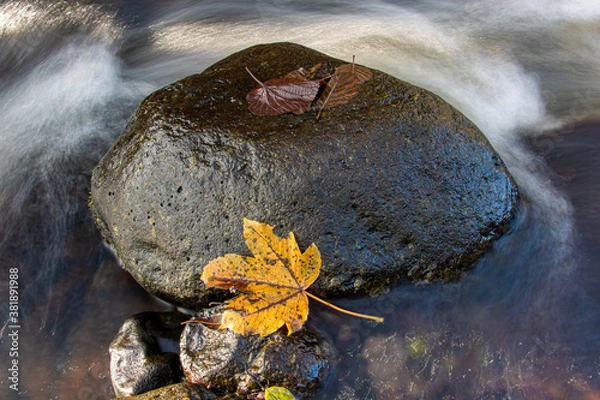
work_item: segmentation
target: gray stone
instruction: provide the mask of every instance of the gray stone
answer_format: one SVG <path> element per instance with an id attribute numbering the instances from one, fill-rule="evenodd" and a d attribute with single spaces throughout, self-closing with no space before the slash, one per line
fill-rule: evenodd
<path id="1" fill-rule="evenodd" d="M 181 382 L 156 389 L 143 394 L 129 397 L 126 399 L 137 400 L 213 400 L 217 398 L 214 394 L 200 385 L 197 385 L 186 382 Z"/>
<path id="2" fill-rule="evenodd" d="M 109 346 L 111 379 L 115 393 L 118 397 L 135 395 L 182 381 L 183 377 L 178 355 L 180 335 L 183 329 L 181 322 L 188 318 L 183 315 L 175 312 L 171 313 L 146 312 L 132 316 L 125 321 L 115 338 Z"/>
<path id="3" fill-rule="evenodd" d="M 197 310 L 212 300 L 223 300 L 224 291 L 206 290 L 200 279 L 203 267 L 211 260 L 227 253 L 249 254 L 242 236 L 243 216 L 276 226 L 280 236 L 294 231 L 302 250 L 314 241 L 324 258 L 321 274 L 311 290 L 322 295 L 375 294 L 403 280 L 435 282 L 458 279 L 473 263 L 508 227 L 516 209 L 519 192 L 500 158 L 483 135 L 466 117 L 434 94 L 375 70 L 373 79 L 362 85 L 358 96 L 346 104 L 324 111 L 318 121 L 313 111 L 301 115 L 259 116 L 249 113 L 244 96 L 257 85 L 243 68 L 248 66 L 258 78 L 265 80 L 284 76 L 287 72 L 328 60 L 335 66 L 344 62 L 295 44 L 280 43 L 252 47 L 230 56 L 197 75 L 189 76 L 149 95 L 139 107 L 122 136 L 93 172 L 91 206 L 100 230 L 134 278 L 151 293 L 172 303 Z"/>
<path id="4" fill-rule="evenodd" d="M 185 376 L 189 382 L 202 384 L 218 391 L 241 394 L 261 393 L 268 386 L 284 386 L 300 398 L 312 396 L 321 388 L 330 372 L 330 361 L 331 353 L 329 344 L 308 329 L 286 336 L 276 333 L 264 338 L 259 336 L 243 336 L 230 331 L 209 329 L 198 323 L 186 324 L 181 340 L 180 359 Z"/>

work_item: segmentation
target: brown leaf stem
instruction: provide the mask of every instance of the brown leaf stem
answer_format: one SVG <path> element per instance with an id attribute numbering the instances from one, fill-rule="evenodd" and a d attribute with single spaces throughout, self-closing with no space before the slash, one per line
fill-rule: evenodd
<path id="1" fill-rule="evenodd" d="M 264 83 L 254 76 L 252 72 L 250 71 L 248 67 L 245 67 L 246 70 L 255 81 L 264 88 L 265 87 Z"/>
<path id="2" fill-rule="evenodd" d="M 304 293 L 311 298 L 339 312 L 358 317 L 373 320 L 383 324 L 385 318 L 375 316 L 357 313 L 352 311 L 346 310 L 328 302 L 306 291 Z"/>
<path id="3" fill-rule="evenodd" d="M 316 119 L 318 120 L 325 106 L 329 100 L 337 85 L 337 80 L 332 87 L 327 97 L 320 108 L 317 114 Z"/>

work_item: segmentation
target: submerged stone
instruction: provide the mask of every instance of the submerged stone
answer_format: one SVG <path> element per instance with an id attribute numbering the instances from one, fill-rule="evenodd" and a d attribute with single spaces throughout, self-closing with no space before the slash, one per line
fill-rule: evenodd
<path id="1" fill-rule="evenodd" d="M 447 281 L 460 277 L 500 234 L 506 231 L 517 206 L 517 189 L 502 161 L 481 132 L 467 118 L 436 95 L 376 70 L 371 80 L 362 84 L 358 96 L 347 103 L 322 112 L 319 121 L 313 111 L 301 115 L 259 116 L 249 113 L 244 96 L 257 85 L 244 68 L 249 67 L 260 80 L 279 78 L 296 69 L 327 61 L 336 67 L 344 62 L 296 44 L 282 43 L 256 46 L 236 53 L 196 75 L 190 76 L 152 93 L 141 104 L 121 137 L 92 173 L 92 209 L 100 229 L 133 277 L 151 293 L 175 304 L 197 310 L 214 300 L 222 299 L 226 292 L 206 289 L 200 279 L 204 266 L 212 259 L 230 253 L 249 255 L 242 234 L 243 217 L 277 226 L 280 236 L 293 230 L 303 251 L 312 241 L 319 247 L 323 260 L 321 275 L 311 289 L 322 295 L 377 293 L 402 280 L 421 281 Z"/>

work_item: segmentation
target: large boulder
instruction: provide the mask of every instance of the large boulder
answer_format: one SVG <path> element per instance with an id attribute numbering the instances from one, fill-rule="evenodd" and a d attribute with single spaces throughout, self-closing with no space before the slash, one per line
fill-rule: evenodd
<path id="1" fill-rule="evenodd" d="M 517 190 L 501 159 L 478 129 L 464 115 L 432 93 L 375 70 L 372 79 L 361 86 L 358 96 L 346 104 L 324 111 L 317 121 L 314 111 L 300 115 L 260 116 L 249 113 L 244 96 L 257 85 L 244 68 L 248 67 L 261 80 L 283 77 L 288 72 L 327 61 L 336 67 L 344 62 L 296 44 L 282 43 L 254 46 L 232 55 L 199 74 L 182 79 L 149 95 L 137 109 L 123 135 L 93 171 L 91 207 L 102 233 L 134 278 L 153 294 L 180 306 L 198 310 L 219 295 L 205 288 L 200 278 L 204 266 L 212 259 L 228 253 L 248 254 L 242 235 L 243 217 L 275 225 L 282 236 L 293 230 L 302 249 L 315 241 L 324 260 L 321 274 L 312 289 L 322 295 L 376 293 L 404 279 L 415 281 L 449 281 L 462 275 L 508 226 L 516 208 Z"/>

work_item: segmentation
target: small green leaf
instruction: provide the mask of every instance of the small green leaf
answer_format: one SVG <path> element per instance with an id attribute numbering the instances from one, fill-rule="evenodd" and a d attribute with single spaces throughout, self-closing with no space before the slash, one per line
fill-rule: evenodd
<path id="1" fill-rule="evenodd" d="M 266 389 L 265 394 L 265 400 L 297 400 L 294 396 L 287 388 L 274 386 Z"/>

